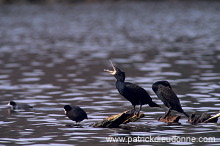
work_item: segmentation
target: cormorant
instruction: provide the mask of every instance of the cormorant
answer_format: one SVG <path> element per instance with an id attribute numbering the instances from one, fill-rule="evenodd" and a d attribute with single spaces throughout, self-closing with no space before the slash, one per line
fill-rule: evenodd
<path id="1" fill-rule="evenodd" d="M 29 110 L 33 108 L 33 107 L 27 104 L 17 104 L 16 102 L 12 101 L 11 101 L 7 104 L 11 106 L 11 110 Z"/>
<path id="2" fill-rule="evenodd" d="M 171 86 L 168 81 L 159 81 L 155 82 L 152 86 L 152 88 L 155 93 L 158 97 L 165 105 L 166 106 L 169 108 L 167 112 L 166 113 L 167 115 L 170 111 L 171 110 L 176 110 L 178 112 L 182 113 L 188 117 L 189 117 L 189 115 L 183 111 L 183 110 L 180 103 L 179 99 L 172 89 Z"/>
<path id="3" fill-rule="evenodd" d="M 104 71 L 108 72 L 113 75 L 116 79 L 116 87 L 120 94 L 129 101 L 130 101 L 134 108 L 133 109 L 134 113 L 138 114 L 140 111 L 142 107 L 142 105 L 148 104 L 151 107 L 160 107 L 160 106 L 156 104 L 156 103 L 152 101 L 152 99 L 149 95 L 146 90 L 139 86 L 135 84 L 129 82 L 125 82 L 125 72 L 122 71 L 118 68 L 114 66 L 111 60 L 110 61 L 113 68 L 113 71 L 105 69 Z M 136 111 L 135 107 L 136 105 L 140 105 L 140 107 L 138 111 Z"/>
<path id="4" fill-rule="evenodd" d="M 84 120 L 84 119 L 88 119 L 86 112 L 81 108 L 79 106 L 75 106 L 65 105 L 64 107 L 64 111 L 67 117 L 72 120 L 76 122 L 77 123 L 78 123 Z"/>

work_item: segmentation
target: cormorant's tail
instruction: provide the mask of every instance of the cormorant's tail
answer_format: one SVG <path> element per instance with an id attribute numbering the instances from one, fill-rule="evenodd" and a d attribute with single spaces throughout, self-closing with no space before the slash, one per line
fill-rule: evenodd
<path id="1" fill-rule="evenodd" d="M 182 108 L 178 108 L 173 110 L 177 110 L 175 111 L 182 113 L 189 118 L 189 115 L 185 112 L 184 111 Z"/>
<path id="2" fill-rule="evenodd" d="M 188 117 L 189 119 L 189 115 L 183 111 L 182 113 Z"/>
<path id="3" fill-rule="evenodd" d="M 148 103 L 150 107 L 162 107 L 160 106 L 154 102 L 153 101 L 149 103 Z"/>

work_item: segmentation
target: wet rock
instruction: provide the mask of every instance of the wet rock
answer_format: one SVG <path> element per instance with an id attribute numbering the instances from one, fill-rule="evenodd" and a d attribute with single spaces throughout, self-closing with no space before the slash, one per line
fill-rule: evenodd
<path id="1" fill-rule="evenodd" d="M 171 111 L 169 111 L 166 115 L 159 118 L 158 121 L 162 122 L 171 123 L 175 123 L 179 122 L 180 116 L 173 116 L 171 115 Z"/>
<path id="2" fill-rule="evenodd" d="M 204 123 L 211 122 L 216 122 L 217 124 L 218 118 L 219 116 L 220 118 L 220 113 L 217 114 L 208 119 L 204 121 Z"/>
<path id="3" fill-rule="evenodd" d="M 212 117 L 209 113 L 208 115 L 205 111 L 204 113 L 195 112 L 191 114 L 188 121 L 192 124 L 205 123 L 209 122 L 210 123 L 216 123 L 218 120 L 218 116 L 220 116 L 220 114 L 218 114 Z"/>
<path id="4" fill-rule="evenodd" d="M 118 127 L 120 126 L 118 125 L 125 124 L 130 122 L 134 122 L 143 117 L 144 117 L 144 114 L 142 113 L 136 114 L 138 115 L 133 114 L 130 110 L 127 110 L 122 113 L 115 115 L 109 117 L 105 119 L 94 124 L 93 127 L 111 128 Z"/>

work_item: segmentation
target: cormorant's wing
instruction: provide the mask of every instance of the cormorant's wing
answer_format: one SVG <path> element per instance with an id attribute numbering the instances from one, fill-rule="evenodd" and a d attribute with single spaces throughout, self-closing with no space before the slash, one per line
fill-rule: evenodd
<path id="1" fill-rule="evenodd" d="M 146 91 L 146 90 L 139 86 L 135 84 L 129 82 L 125 82 L 125 86 L 126 92 L 133 95 L 133 94 L 137 96 L 137 95 L 141 95 L 144 96 L 142 95 L 147 93 L 148 94 Z"/>
<path id="2" fill-rule="evenodd" d="M 150 107 L 160 107 L 160 106 L 156 104 L 156 103 L 152 101 L 152 99 L 145 89 L 135 84 L 129 83 L 130 82 L 125 82 L 125 86 L 123 90 L 123 96 L 133 104 L 131 105 L 140 105 L 149 104 Z"/>
<path id="3" fill-rule="evenodd" d="M 171 88 L 163 86 L 164 85 L 160 85 L 158 86 L 159 90 L 158 88 L 158 92 L 164 99 L 164 101 L 163 100 L 161 101 L 165 102 L 167 103 L 166 104 L 164 103 L 165 105 L 168 104 L 172 106 L 173 107 L 177 107 L 177 106 L 181 107 L 180 102 L 177 96 Z"/>
<path id="4" fill-rule="evenodd" d="M 149 95 L 145 89 L 135 84 L 129 83 L 130 82 L 125 82 L 124 97 L 128 100 L 134 105 L 138 105 L 140 104 L 144 105 L 145 104 L 151 104 L 151 103 L 153 104 L 152 99 Z M 156 105 L 150 105 L 153 107 L 156 107 Z"/>

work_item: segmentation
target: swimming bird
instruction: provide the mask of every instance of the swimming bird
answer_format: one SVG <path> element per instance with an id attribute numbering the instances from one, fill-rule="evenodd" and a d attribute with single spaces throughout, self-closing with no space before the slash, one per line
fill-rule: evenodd
<path id="1" fill-rule="evenodd" d="M 7 104 L 10 106 L 11 106 L 11 110 L 29 110 L 33 108 L 33 107 L 27 104 L 25 104 L 19 103 L 19 104 L 13 101 L 11 101 Z"/>
<path id="2" fill-rule="evenodd" d="M 188 117 L 190 116 L 186 113 L 184 111 L 181 106 L 179 99 L 172 89 L 170 83 L 167 81 L 159 81 L 155 82 L 152 86 L 152 88 L 155 93 L 158 97 L 165 105 L 166 106 L 169 108 L 167 112 L 166 111 L 166 115 L 172 110 L 174 110 L 178 112 L 182 113 Z"/>
<path id="3" fill-rule="evenodd" d="M 117 81 L 116 82 L 116 87 L 119 93 L 125 98 L 129 101 L 130 101 L 133 106 L 133 107 L 132 111 L 136 114 L 137 114 L 141 111 L 142 105 L 148 104 L 151 107 L 160 107 L 160 106 L 156 104 L 156 103 L 152 101 L 152 99 L 149 95 L 145 89 L 135 84 L 129 82 L 125 82 L 125 72 L 122 71 L 118 68 L 114 66 L 111 60 L 110 61 L 113 68 L 113 72 L 112 70 L 105 69 L 104 71 L 105 71 L 111 74 L 115 77 Z M 139 109 L 137 112 L 135 107 L 136 105 L 140 105 Z"/>
<path id="4" fill-rule="evenodd" d="M 84 120 L 84 119 L 88 119 L 86 112 L 81 108 L 79 106 L 75 106 L 65 105 L 64 107 L 64 111 L 67 117 L 72 120 L 76 122 L 76 124 Z"/>

